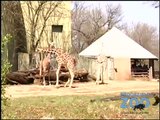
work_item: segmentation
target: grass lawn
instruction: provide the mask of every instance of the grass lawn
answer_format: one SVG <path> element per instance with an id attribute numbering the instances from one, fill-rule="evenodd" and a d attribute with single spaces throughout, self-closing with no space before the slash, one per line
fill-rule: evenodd
<path id="1" fill-rule="evenodd" d="M 31 119 L 49 118 L 62 119 L 66 118 L 73 119 L 79 118 L 80 119 L 97 119 L 118 118 L 130 118 L 135 119 L 142 118 L 146 119 L 147 118 L 151 118 L 158 119 L 159 117 L 159 105 L 155 106 L 151 106 L 148 108 L 143 109 L 145 110 L 139 111 L 140 110 L 135 111 L 132 109 L 124 109 L 120 108 L 120 106 L 122 102 L 122 100 L 111 101 L 107 102 L 108 101 L 102 101 L 98 100 L 94 102 L 90 102 L 91 99 L 96 99 L 105 98 L 106 96 L 60 96 L 54 97 L 56 96 L 51 96 L 49 97 L 46 96 L 42 97 L 35 97 L 15 98 L 10 100 L 10 105 L 4 109 L 4 112 L 3 119 Z M 154 99 L 152 97 L 150 100 L 151 104 L 154 103 Z"/>

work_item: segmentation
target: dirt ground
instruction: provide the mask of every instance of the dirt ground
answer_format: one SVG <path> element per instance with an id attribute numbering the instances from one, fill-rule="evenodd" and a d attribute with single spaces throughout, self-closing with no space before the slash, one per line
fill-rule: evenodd
<path id="1" fill-rule="evenodd" d="M 142 93 L 151 92 L 159 92 L 159 82 L 155 81 L 142 81 L 138 80 L 122 81 L 113 81 L 109 80 L 108 83 L 99 85 L 96 85 L 95 82 L 76 83 L 73 84 L 74 88 L 65 88 L 62 86 L 59 88 L 55 88 L 55 86 L 53 85 L 49 86 L 35 85 L 15 85 L 7 86 L 6 91 L 7 96 L 9 96 L 13 98 L 21 97 L 34 96 L 56 96 L 75 95 L 97 95 L 118 94 L 119 96 L 120 92 L 134 92 L 132 91 L 139 92 L 144 92 Z"/>

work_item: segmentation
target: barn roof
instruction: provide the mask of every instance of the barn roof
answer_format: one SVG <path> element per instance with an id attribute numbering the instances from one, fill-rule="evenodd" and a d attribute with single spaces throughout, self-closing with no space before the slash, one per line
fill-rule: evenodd
<path id="1" fill-rule="evenodd" d="M 95 57 L 101 53 L 111 57 L 118 58 L 134 58 L 149 59 L 147 58 L 157 59 L 157 57 L 144 48 L 136 42 L 126 35 L 121 31 L 115 27 L 114 27 L 98 39 L 85 49 L 79 54 L 80 56 L 91 57 Z"/>

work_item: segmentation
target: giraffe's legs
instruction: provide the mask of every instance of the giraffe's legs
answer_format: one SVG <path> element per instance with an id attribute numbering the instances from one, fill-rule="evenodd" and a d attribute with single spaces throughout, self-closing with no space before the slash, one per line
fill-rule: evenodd
<path id="1" fill-rule="evenodd" d="M 70 72 L 71 77 L 70 81 L 70 85 L 69 88 L 71 88 L 73 83 L 74 75 L 74 71 L 73 70 L 69 70 Z"/>
<path id="2" fill-rule="evenodd" d="M 58 65 L 58 68 L 56 72 L 56 87 L 58 87 L 59 81 L 59 74 L 61 66 L 62 65 Z"/>
<path id="3" fill-rule="evenodd" d="M 70 78 L 68 78 L 68 80 L 64 86 L 64 87 L 68 87 L 67 86 L 70 81 Z"/>
<path id="4" fill-rule="evenodd" d="M 42 73 L 42 61 L 40 61 L 40 65 L 39 68 L 40 72 L 39 73 L 40 77 L 40 81 L 41 81 Z"/>
<path id="5" fill-rule="evenodd" d="M 46 84 L 45 79 L 45 75 L 43 73 L 43 83 L 44 87 Z"/>
<path id="6" fill-rule="evenodd" d="M 50 69 L 49 67 L 48 74 L 49 85 L 51 85 L 50 76 Z"/>
<path id="7" fill-rule="evenodd" d="M 46 83 L 45 77 L 47 73 L 47 67 L 45 66 L 43 66 L 43 84 L 45 87 Z"/>
<path id="8" fill-rule="evenodd" d="M 69 83 L 70 82 L 69 88 L 70 87 L 71 88 L 73 83 L 74 75 L 74 68 L 71 67 L 70 69 L 67 65 L 71 78 L 69 79 L 68 80 L 65 85 L 64 87 L 68 87 L 67 86 Z"/>

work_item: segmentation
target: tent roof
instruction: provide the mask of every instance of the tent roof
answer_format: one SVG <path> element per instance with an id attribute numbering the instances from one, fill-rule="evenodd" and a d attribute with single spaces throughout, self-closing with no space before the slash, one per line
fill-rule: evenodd
<path id="1" fill-rule="evenodd" d="M 157 57 L 144 48 L 136 42 L 130 38 L 121 31 L 115 27 L 114 27 L 106 33 L 97 40 L 94 42 L 79 54 L 81 56 L 90 57 L 94 57 L 100 54 L 101 53 L 111 57 L 118 58 L 134 58 L 149 59 L 147 58 L 157 59 Z"/>

